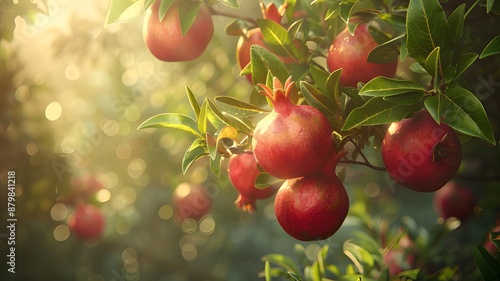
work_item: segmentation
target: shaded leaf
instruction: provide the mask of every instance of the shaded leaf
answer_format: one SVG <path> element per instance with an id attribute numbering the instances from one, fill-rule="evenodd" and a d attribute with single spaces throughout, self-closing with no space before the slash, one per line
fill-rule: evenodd
<path id="1" fill-rule="evenodd" d="M 190 117 L 182 114 L 170 113 L 165 113 L 163 114 L 156 115 L 150 118 L 145 121 L 140 125 L 139 125 L 138 129 L 151 128 L 169 128 L 178 129 L 184 131 L 189 132 L 199 137 L 203 137 L 197 129 L 198 125 L 196 121 Z"/>
<path id="2" fill-rule="evenodd" d="M 409 92 L 423 92 L 426 90 L 421 85 L 415 82 L 406 80 L 401 80 L 384 77 L 380 76 L 373 79 L 369 81 L 363 86 L 359 92 L 359 95 L 366 96 L 371 96 L 380 97 L 391 96 Z"/>
<path id="3" fill-rule="evenodd" d="M 222 163 L 224 159 L 223 155 L 221 154 L 217 154 L 215 158 L 216 159 L 211 160 L 209 163 L 210 170 L 214 176 L 215 175 L 218 179 L 220 176 L 220 174 Z"/>
<path id="4" fill-rule="evenodd" d="M 498 35 L 488 43 L 488 44 L 484 49 L 480 55 L 479 57 L 480 59 L 488 57 L 493 55 L 500 54 L 500 35 Z"/>
<path id="5" fill-rule="evenodd" d="M 425 68 L 429 74 L 433 77 L 434 77 L 435 85 L 436 89 L 439 85 L 441 79 L 440 74 L 440 68 L 441 70 L 440 61 L 440 47 L 438 46 L 432 51 L 426 59 L 425 62 Z"/>
<path id="6" fill-rule="evenodd" d="M 286 270 L 297 274 L 301 272 L 299 268 L 292 259 L 286 256 L 278 254 L 267 254 L 269 255 L 265 255 L 262 259 L 264 261 L 269 261 L 269 262 L 280 266 L 286 269 Z"/>
<path id="7" fill-rule="evenodd" d="M 331 115 L 335 113 L 335 105 L 320 91 L 310 84 L 304 81 L 300 81 L 300 88 L 303 95 L 307 102 L 312 106 L 318 109 L 327 115 Z"/>
<path id="8" fill-rule="evenodd" d="M 461 37 L 462 37 L 464 24 L 465 3 L 463 3 L 456 8 L 448 18 L 448 24 L 450 28 L 450 31 L 453 42 L 458 42 Z"/>
<path id="9" fill-rule="evenodd" d="M 273 77 L 277 77 L 281 81 L 285 81 L 290 75 L 281 60 L 277 57 L 273 53 L 262 47 L 257 45 L 252 45 L 250 53 L 251 53 L 251 71 L 254 84 L 261 83 L 265 84 L 267 79 L 268 72 L 270 72 Z"/>
<path id="10" fill-rule="evenodd" d="M 405 93 L 397 95 L 391 96 L 386 96 L 382 98 L 385 100 L 397 104 L 409 106 L 421 102 L 424 96 L 424 93 L 420 92 L 407 92 L 409 93 Z"/>
<path id="11" fill-rule="evenodd" d="M 345 120 L 344 127 L 340 130 L 345 131 L 361 126 L 386 124 L 399 121 L 409 114 L 418 111 L 422 107 L 416 103 L 416 105 L 404 106 L 386 101 L 381 98 L 372 98 L 362 106 L 354 109 Z"/>
<path id="12" fill-rule="evenodd" d="M 368 62 L 381 64 L 391 62 L 397 60 L 399 53 L 399 47 L 402 41 L 405 37 L 405 34 L 402 34 L 375 47 L 369 54 L 367 60 Z"/>
<path id="13" fill-rule="evenodd" d="M 234 8 L 239 8 L 239 5 L 238 0 L 219 0 L 217 1 L 229 7 Z"/>
<path id="14" fill-rule="evenodd" d="M 217 104 L 219 108 L 224 112 L 222 113 L 227 113 L 232 115 L 236 117 L 250 117 L 260 113 L 268 112 L 269 111 L 260 108 L 252 104 L 246 103 L 232 97 L 226 96 L 219 96 L 213 99 Z"/>
<path id="15" fill-rule="evenodd" d="M 489 281 L 492 280 L 500 280 L 500 262 L 496 259 L 481 245 L 476 245 L 473 251 L 473 257 L 478 268 L 485 280 Z"/>
<path id="16" fill-rule="evenodd" d="M 367 251 L 359 246 L 352 243 L 346 240 L 343 245 L 343 252 L 352 260 L 354 264 L 357 268 L 360 273 L 362 274 L 366 271 L 370 270 L 374 265 L 374 260 L 372 255 Z"/>
<path id="17" fill-rule="evenodd" d="M 457 65 L 457 70 L 456 77 L 457 77 L 463 74 L 463 72 L 471 66 L 476 60 L 478 58 L 478 54 L 474 53 L 466 53 L 462 55 Z"/>

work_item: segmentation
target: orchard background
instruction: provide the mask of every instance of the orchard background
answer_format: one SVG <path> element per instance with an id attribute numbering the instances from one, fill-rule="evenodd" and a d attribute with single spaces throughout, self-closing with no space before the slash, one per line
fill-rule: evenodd
<path id="1" fill-rule="evenodd" d="M 213 20 L 214 33 L 200 57 L 181 62 L 164 62 L 152 55 L 143 39 L 143 19 L 151 1 L 14 1 L 0 0 L 0 167 L 2 210 L 0 236 L 2 280 L 394 280 L 500 280 L 497 250 L 487 240 L 499 217 L 500 196 L 500 72 L 499 1 L 353 1 L 258 1 L 254 0 L 184 1 L 182 23 L 186 31 L 195 18 L 197 9 L 206 4 Z M 234 203 L 238 195 L 227 175 L 228 156 L 252 149 L 250 139 L 256 122 L 271 110 L 257 83 L 272 87 L 273 76 L 283 84 L 290 75 L 295 83 L 293 102 L 312 105 L 330 118 L 336 149 L 348 151 L 337 166 L 337 173 L 349 196 L 349 212 L 340 229 L 327 239 L 300 242 L 284 232 L 276 218 L 273 198 L 258 200 L 256 209 L 251 214 L 238 209 Z M 475 197 L 471 213 L 445 219 L 432 203 L 437 192 L 418 192 L 399 185 L 386 173 L 379 148 L 388 125 L 424 108 L 457 131 L 462 142 L 462 162 L 452 181 L 469 189 L 459 206 Z M 352 32 L 359 18 L 376 22 L 370 32 L 380 45 L 369 58 L 376 63 L 399 60 L 394 79 L 378 78 L 348 87 L 339 84 L 340 71 L 327 69 L 326 57 L 331 43 L 349 21 Z M 7 190 L 8 171 L 16 171 L 16 207 L 15 274 L 8 272 Z M 269 49 L 252 47 L 250 66 L 238 66 L 236 47 L 243 32 L 259 26 Z M 176 188 L 184 189 L 200 185 L 203 196 L 195 204 L 176 209 Z M 85 205 L 95 226 L 74 227 L 84 221 L 73 216 L 83 212 Z M 276 180 L 262 173 L 256 182 L 259 186 Z M 276 11 L 263 15 L 261 7 L 271 7 L 274 2 Z M 162 11 L 173 1 L 163 0 Z M 182 215 L 202 214 L 183 220 Z"/>

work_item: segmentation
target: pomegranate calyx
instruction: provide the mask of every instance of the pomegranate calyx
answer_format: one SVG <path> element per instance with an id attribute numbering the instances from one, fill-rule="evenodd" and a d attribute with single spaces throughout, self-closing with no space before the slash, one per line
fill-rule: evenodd
<path id="1" fill-rule="evenodd" d="M 256 84 L 263 90 L 259 91 L 259 92 L 269 98 L 271 101 L 275 111 L 279 112 L 283 112 L 287 108 L 293 104 L 290 99 L 290 94 L 293 89 L 294 85 L 294 81 L 292 81 L 291 76 L 286 80 L 284 87 L 277 77 L 273 77 L 273 89 L 269 88 L 268 86 L 261 83 Z"/>
<path id="2" fill-rule="evenodd" d="M 281 24 L 282 18 L 285 13 L 287 5 L 283 5 L 278 8 L 274 3 L 270 3 L 266 5 L 262 2 L 260 2 L 261 11 L 264 18 L 267 19 L 271 20 L 279 24 Z"/>
<path id="3" fill-rule="evenodd" d="M 441 140 L 437 142 L 433 149 L 433 155 L 432 153 L 433 158 L 433 162 L 442 161 L 447 164 L 453 166 L 454 164 L 450 158 L 448 157 L 450 154 L 458 149 L 458 147 L 452 143 L 451 142 L 448 133 L 443 136 Z"/>
<path id="4" fill-rule="evenodd" d="M 256 208 L 256 204 L 255 200 L 250 199 L 242 196 L 243 195 L 239 195 L 235 201 L 236 202 L 234 202 L 238 209 L 240 209 L 245 212 L 248 212 L 250 215 Z"/>

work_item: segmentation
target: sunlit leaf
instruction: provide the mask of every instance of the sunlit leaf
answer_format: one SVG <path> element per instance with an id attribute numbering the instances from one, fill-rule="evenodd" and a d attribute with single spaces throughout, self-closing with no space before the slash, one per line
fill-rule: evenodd
<path id="1" fill-rule="evenodd" d="M 484 49 L 480 55 L 479 58 L 482 59 L 493 55 L 500 54 L 500 35 L 498 35 L 488 43 L 488 44 Z"/>
<path id="2" fill-rule="evenodd" d="M 479 100 L 467 89 L 459 87 L 454 87 L 449 89 L 446 94 L 440 94 L 430 97 L 425 100 L 425 107 L 437 122 L 443 116 L 443 121 L 459 132 L 472 136 L 484 139 L 495 145 L 495 141 L 490 123 L 483 106 Z"/>
<path id="3" fill-rule="evenodd" d="M 268 111 L 260 108 L 252 104 L 246 103 L 232 97 L 228 96 L 219 96 L 213 99 L 218 106 L 223 112 L 223 113 L 227 113 L 232 115 L 236 117 L 250 117 L 260 113 L 268 112 Z"/>
<path id="4" fill-rule="evenodd" d="M 179 15 L 181 30 L 183 35 L 185 35 L 189 30 L 192 25 L 196 19 L 196 17 L 200 8 L 203 3 L 203 1 L 179 1 Z"/>
<path id="5" fill-rule="evenodd" d="M 137 129 L 152 128 L 169 128 L 178 129 L 184 131 L 189 132 L 199 137 L 202 136 L 198 130 L 197 131 L 198 125 L 196 121 L 190 117 L 182 114 L 170 113 L 163 113 L 165 114 L 160 114 L 152 117 L 143 122 Z"/>
<path id="6" fill-rule="evenodd" d="M 284 27 L 277 23 L 271 20 L 267 19 L 257 19 L 257 22 L 263 35 L 265 41 L 268 47 L 276 53 L 276 54 L 287 57 L 298 57 L 298 51 L 293 43 L 292 37 L 288 33 L 288 32 Z"/>
<path id="7" fill-rule="evenodd" d="M 271 76 L 277 77 L 281 81 L 285 81 L 290 75 L 288 71 L 279 58 L 271 52 L 264 48 L 260 46 L 256 45 L 252 45 L 250 53 L 251 53 L 251 71 L 254 84 L 261 83 L 265 84 L 267 79 L 268 71 L 273 75 Z"/>
<path id="8" fill-rule="evenodd" d="M 189 87 L 185 86 L 188 99 L 192 109 L 195 114 L 197 120 L 200 112 L 200 107 L 196 97 L 189 88 Z"/>
<path id="9" fill-rule="evenodd" d="M 134 0 L 112 0 L 105 20 L 105 26 L 114 23 L 118 23 L 130 21 L 139 17 L 144 11 L 144 0 L 132 1 Z"/>
<path id="10" fill-rule="evenodd" d="M 391 96 L 411 92 L 424 92 L 426 89 L 419 84 L 415 82 L 406 80 L 401 80 L 384 77 L 380 76 L 373 79 L 368 82 L 363 86 L 359 92 L 359 95 L 366 96 L 371 96 L 380 97 Z"/>
<path id="11" fill-rule="evenodd" d="M 209 154 L 208 149 L 205 141 L 201 139 L 196 139 L 192 144 L 187 150 L 184 155 L 181 166 L 182 166 L 182 173 L 185 174 L 191 165 L 197 160 L 204 156 L 210 155 Z"/>
<path id="12" fill-rule="evenodd" d="M 345 121 L 344 127 L 340 130 L 345 131 L 361 126 L 385 124 L 399 121 L 409 114 L 417 111 L 422 108 L 420 105 L 416 104 L 408 106 L 404 106 L 386 101 L 381 98 L 371 98 L 366 104 L 351 111 Z"/>
<path id="13" fill-rule="evenodd" d="M 299 268 L 292 259 L 286 256 L 278 254 L 267 254 L 269 255 L 265 255 L 262 259 L 264 261 L 269 261 L 269 262 L 280 266 L 291 272 L 298 274 L 301 272 Z"/>
<path id="14" fill-rule="evenodd" d="M 219 0 L 217 1 L 223 4 L 232 8 L 239 8 L 239 4 L 238 0 Z"/>
<path id="15" fill-rule="evenodd" d="M 172 5 L 175 1 L 176 0 L 162 0 L 159 5 L 158 12 L 158 19 L 162 22 L 167 12 Z"/>

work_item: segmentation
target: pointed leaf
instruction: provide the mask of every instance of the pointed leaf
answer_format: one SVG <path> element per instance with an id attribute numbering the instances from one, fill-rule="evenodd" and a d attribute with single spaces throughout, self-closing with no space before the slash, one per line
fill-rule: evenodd
<path id="1" fill-rule="evenodd" d="M 265 84 L 267 79 L 268 72 L 270 72 L 273 77 L 277 77 L 281 81 L 285 81 L 290 75 L 281 60 L 277 57 L 273 53 L 262 47 L 257 45 L 252 45 L 250 53 L 251 53 L 251 68 L 253 81 L 254 85 L 261 83 Z"/>
<path id="2" fill-rule="evenodd" d="M 189 87 L 186 86 L 186 91 L 188 98 L 189 102 L 194 113 L 197 119 L 199 119 L 198 118 L 200 111 L 200 107 L 196 97 L 189 88 Z"/>
<path id="3" fill-rule="evenodd" d="M 336 104 L 340 103 L 339 102 L 340 96 L 340 78 L 342 71 L 342 69 L 338 69 L 330 73 L 327 80 L 326 85 L 326 89 L 328 90 L 325 92 L 329 94 L 325 95 L 333 102 Z M 328 93 L 332 93 L 331 95 Z"/>
<path id="4" fill-rule="evenodd" d="M 340 130 L 345 131 L 361 126 L 386 124 L 399 121 L 410 113 L 418 111 L 421 107 L 419 104 L 415 105 L 405 106 L 389 102 L 375 96 L 362 106 L 354 109 L 345 120 L 344 127 Z"/>
<path id="5" fill-rule="evenodd" d="M 436 85 L 433 86 L 437 87 L 440 82 L 441 77 L 440 76 L 440 47 L 438 46 L 432 51 L 426 59 L 424 64 L 425 68 L 429 74 L 433 77 Z"/>
<path id="6" fill-rule="evenodd" d="M 384 77 L 380 76 L 373 79 L 366 83 L 360 90 L 359 95 L 366 96 L 375 96 L 379 97 L 388 96 L 398 95 L 403 93 L 414 92 L 423 92 L 426 90 L 421 85 L 415 82 L 406 80 L 401 80 Z"/>
<path id="7" fill-rule="evenodd" d="M 182 173 L 185 174 L 189 168 L 194 162 L 200 158 L 209 154 L 205 141 L 201 139 L 196 139 L 188 149 L 184 155 L 183 159 L 182 160 Z"/>
<path id="8" fill-rule="evenodd" d="M 409 93 L 405 93 L 397 95 L 391 96 L 386 96 L 382 98 L 385 100 L 397 104 L 409 106 L 421 102 L 424 96 L 424 92 L 407 92 Z"/>
<path id="9" fill-rule="evenodd" d="M 214 99 L 219 108 L 224 112 L 222 113 L 227 113 L 232 115 L 236 117 L 250 117 L 260 113 L 268 112 L 268 111 L 260 108 L 252 104 L 246 103 L 234 98 L 227 96 L 219 96 Z"/>
<path id="10" fill-rule="evenodd" d="M 179 4 L 179 15 L 181 30 L 183 35 L 186 35 L 195 20 L 197 15 L 200 8 L 203 3 L 202 1 L 180 1 Z"/>
<path id="11" fill-rule="evenodd" d="M 485 280 L 500 280 L 500 262 L 489 253 L 484 247 L 480 245 L 476 245 L 473 251 L 473 257 L 478 268 Z"/>
<path id="12" fill-rule="evenodd" d="M 440 94 L 430 97 L 425 100 L 425 106 L 434 119 L 438 121 L 443 116 L 443 121 L 459 132 L 475 137 L 481 138 L 486 140 L 495 145 L 495 141 L 490 123 L 485 111 L 481 103 L 471 92 L 464 88 L 459 87 L 455 87 L 448 90 L 446 94 Z"/>
<path id="13" fill-rule="evenodd" d="M 458 42 L 460 38 L 461 38 L 463 34 L 464 20 L 465 7 L 465 3 L 463 3 L 455 9 L 449 17 L 448 20 L 448 24 L 450 28 L 451 35 L 453 42 Z"/>
<path id="14" fill-rule="evenodd" d="M 500 54 L 500 35 L 498 35 L 488 43 L 488 44 L 482 52 L 479 58 L 482 59 L 493 55 Z"/>
<path id="15" fill-rule="evenodd" d="M 278 254 L 268 254 L 261 259 L 264 261 L 269 261 L 269 262 L 280 266 L 286 269 L 287 270 L 297 274 L 301 272 L 299 268 L 295 263 L 293 260 L 286 256 Z"/>
<path id="16" fill-rule="evenodd" d="M 237 8 L 235 9 L 239 8 L 239 5 L 238 0 L 219 0 L 217 1 L 227 6 L 233 8 Z"/>
<path id="17" fill-rule="evenodd" d="M 320 91 L 310 84 L 304 81 L 300 81 L 300 88 L 303 95 L 307 102 L 312 106 L 318 109 L 327 115 L 333 115 L 335 112 L 335 105 Z"/>
<path id="18" fill-rule="evenodd" d="M 467 69 L 475 62 L 478 57 L 478 54 L 474 53 L 466 53 L 462 55 L 459 61 L 457 66 L 457 70 L 456 77 L 457 77 L 463 74 L 463 72 Z"/>
<path id="19" fill-rule="evenodd" d="M 190 117 L 185 115 L 173 113 L 163 113 L 165 114 L 160 114 L 152 117 L 143 122 L 137 129 L 152 128 L 169 128 L 178 129 L 184 131 L 189 132 L 199 137 L 202 136 L 197 129 L 198 125 L 196 121 Z"/>
<path id="20" fill-rule="evenodd" d="M 298 51 L 293 43 L 293 41 L 287 30 L 279 24 L 271 20 L 267 19 L 257 19 L 257 22 L 263 35 L 265 41 L 268 47 L 276 53 L 276 54 L 287 57 L 298 57 Z"/>
<path id="21" fill-rule="evenodd" d="M 441 54 L 443 55 L 442 62 L 444 66 L 448 65 L 452 50 L 450 29 L 448 25 L 447 19 L 443 9 L 437 0 L 410 0 L 407 15 L 407 33 L 406 47 L 410 56 L 416 59 L 419 63 L 424 64 L 426 59 L 433 50 L 437 47 L 441 47 Z M 443 58 L 446 54 L 447 58 Z"/>
<path id="22" fill-rule="evenodd" d="M 167 12 L 172 5 L 173 3 L 174 5 L 175 0 L 162 0 L 160 3 L 158 10 L 158 19 L 162 22 Z"/>
<path id="23" fill-rule="evenodd" d="M 215 175 L 218 179 L 220 176 L 220 174 L 222 163 L 224 159 L 222 154 L 217 154 L 215 158 L 216 159 L 211 160 L 209 163 L 210 170 L 214 176 Z"/>
<path id="24" fill-rule="evenodd" d="M 368 62 L 381 64 L 391 62 L 397 60 L 399 55 L 399 50 L 398 48 L 405 37 L 405 34 L 402 34 L 375 47 L 369 54 L 367 60 Z"/>
<path id="25" fill-rule="evenodd" d="M 144 11 L 144 0 L 135 1 L 129 0 L 112 0 L 109 8 L 107 14 L 105 21 L 105 26 L 114 23 L 118 23 L 130 21 L 139 17 Z"/>
<path id="26" fill-rule="evenodd" d="M 372 255 L 367 251 L 359 246 L 352 243 L 346 240 L 343 245 L 343 250 L 344 254 L 348 256 L 352 260 L 354 264 L 357 268 L 362 275 L 365 271 L 369 271 L 374 265 L 374 260 Z"/>

